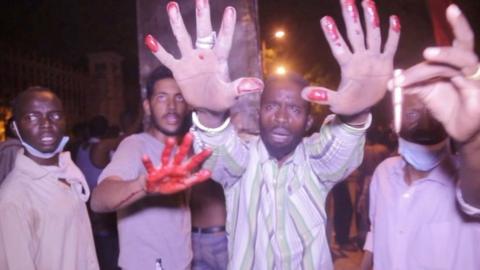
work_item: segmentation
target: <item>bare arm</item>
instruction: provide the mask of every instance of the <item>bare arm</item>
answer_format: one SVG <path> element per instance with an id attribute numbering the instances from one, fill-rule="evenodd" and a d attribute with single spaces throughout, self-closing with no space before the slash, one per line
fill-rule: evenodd
<path id="1" fill-rule="evenodd" d="M 114 176 L 108 177 L 105 179 L 93 190 L 90 204 L 93 211 L 98 212 L 111 212 L 127 206 L 139 200 L 147 195 L 145 187 L 146 183 L 146 177 L 143 175 L 132 181 L 123 181 L 120 177 Z"/>

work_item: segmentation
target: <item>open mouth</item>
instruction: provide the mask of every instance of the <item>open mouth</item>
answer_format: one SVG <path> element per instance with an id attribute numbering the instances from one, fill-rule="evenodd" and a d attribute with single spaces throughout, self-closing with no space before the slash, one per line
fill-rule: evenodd
<path id="1" fill-rule="evenodd" d="M 178 114 L 170 113 L 169 113 L 165 115 L 164 118 L 168 125 L 169 124 L 173 124 L 171 125 L 178 124 L 180 122 L 180 118 Z"/>
<path id="2" fill-rule="evenodd" d="M 277 128 L 272 130 L 271 135 L 270 135 L 273 141 L 281 143 L 286 141 L 289 140 L 290 136 L 290 134 L 288 131 L 288 130 L 281 128 Z"/>

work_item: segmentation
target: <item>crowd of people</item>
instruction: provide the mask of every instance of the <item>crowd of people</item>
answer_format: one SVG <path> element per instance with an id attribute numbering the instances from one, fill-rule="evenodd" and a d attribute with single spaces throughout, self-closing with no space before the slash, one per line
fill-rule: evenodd
<path id="1" fill-rule="evenodd" d="M 0 145 L 0 269 L 78 270 L 89 269 L 333 269 L 333 260 L 339 255 L 332 251 L 327 201 L 334 207 L 335 242 L 341 250 L 364 248 L 360 269 L 480 269 L 480 178 L 480 64 L 474 50 L 474 34 L 467 20 L 456 5 L 449 6 L 445 13 L 455 35 L 452 46 L 425 48 L 423 62 L 401 72 L 394 72 L 394 58 L 401 32 L 399 17 L 391 16 L 387 40 L 382 44 L 379 16 L 372 0 L 361 2 L 365 20 L 363 28 L 355 1 L 340 1 L 348 39 L 342 38 L 332 17 L 322 17 L 321 27 L 341 70 L 341 82 L 337 90 L 313 86 L 299 74 L 274 75 L 263 81 L 257 78 L 230 80 L 228 62 L 236 20 L 236 9 L 227 6 L 218 35 L 212 30 L 209 2 L 196 0 L 197 39 L 194 43 L 186 29 L 177 3 L 169 2 L 166 10 L 181 53 L 181 58 L 175 60 L 152 35 L 146 35 L 145 44 L 161 63 L 148 77 L 145 84 L 146 96 L 142 103 L 143 113 L 148 121 L 140 131 L 142 117 L 125 116 L 118 132 L 111 131 L 105 117 L 97 116 L 78 129 L 77 139 L 67 145 L 66 119 L 62 102 L 49 87 L 33 86 L 20 93 L 13 102 L 13 117 L 8 126 L 11 138 Z M 259 135 L 246 134 L 229 111 L 239 96 L 261 92 L 258 122 Z M 371 108 L 386 95 L 394 95 L 392 110 L 399 124 L 396 136 L 367 130 L 372 124 Z M 319 129 L 312 132 L 311 103 L 329 106 L 331 112 Z M 357 239 L 352 243 L 349 233 L 353 214 L 357 223 Z M 379 137 L 398 140 L 398 148 L 385 143 Z M 352 184 L 357 191 L 354 199 L 350 198 Z"/>

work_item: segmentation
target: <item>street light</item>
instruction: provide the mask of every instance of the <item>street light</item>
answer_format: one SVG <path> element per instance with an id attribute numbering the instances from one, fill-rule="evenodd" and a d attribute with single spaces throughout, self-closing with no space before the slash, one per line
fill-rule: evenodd
<path id="1" fill-rule="evenodd" d="M 278 67 L 277 65 L 275 72 L 277 73 L 275 74 L 281 75 L 285 75 L 287 72 L 287 70 L 285 66 L 281 65 L 279 65 Z"/>
<path id="2" fill-rule="evenodd" d="M 277 30 L 274 35 L 276 39 L 283 39 L 285 36 L 285 32 L 282 30 Z"/>

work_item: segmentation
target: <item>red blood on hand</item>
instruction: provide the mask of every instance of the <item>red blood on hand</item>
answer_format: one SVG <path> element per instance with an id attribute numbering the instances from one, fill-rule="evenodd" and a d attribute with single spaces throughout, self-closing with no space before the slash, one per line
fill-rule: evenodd
<path id="1" fill-rule="evenodd" d="M 203 161 L 209 157 L 212 152 L 210 149 L 206 149 L 195 155 L 189 160 L 183 163 L 182 162 L 190 151 L 193 140 L 193 135 L 187 132 L 178 151 L 175 155 L 172 162 L 170 158 L 171 153 L 175 144 L 175 140 L 172 138 L 167 138 L 161 157 L 162 164 L 160 168 L 155 168 L 150 159 L 146 155 L 141 159 L 147 171 L 147 179 L 146 188 L 147 192 L 154 192 L 164 194 L 170 194 L 182 191 L 196 184 L 206 180 L 210 177 L 211 173 L 207 170 L 201 170 L 196 173 L 192 173 Z"/>

